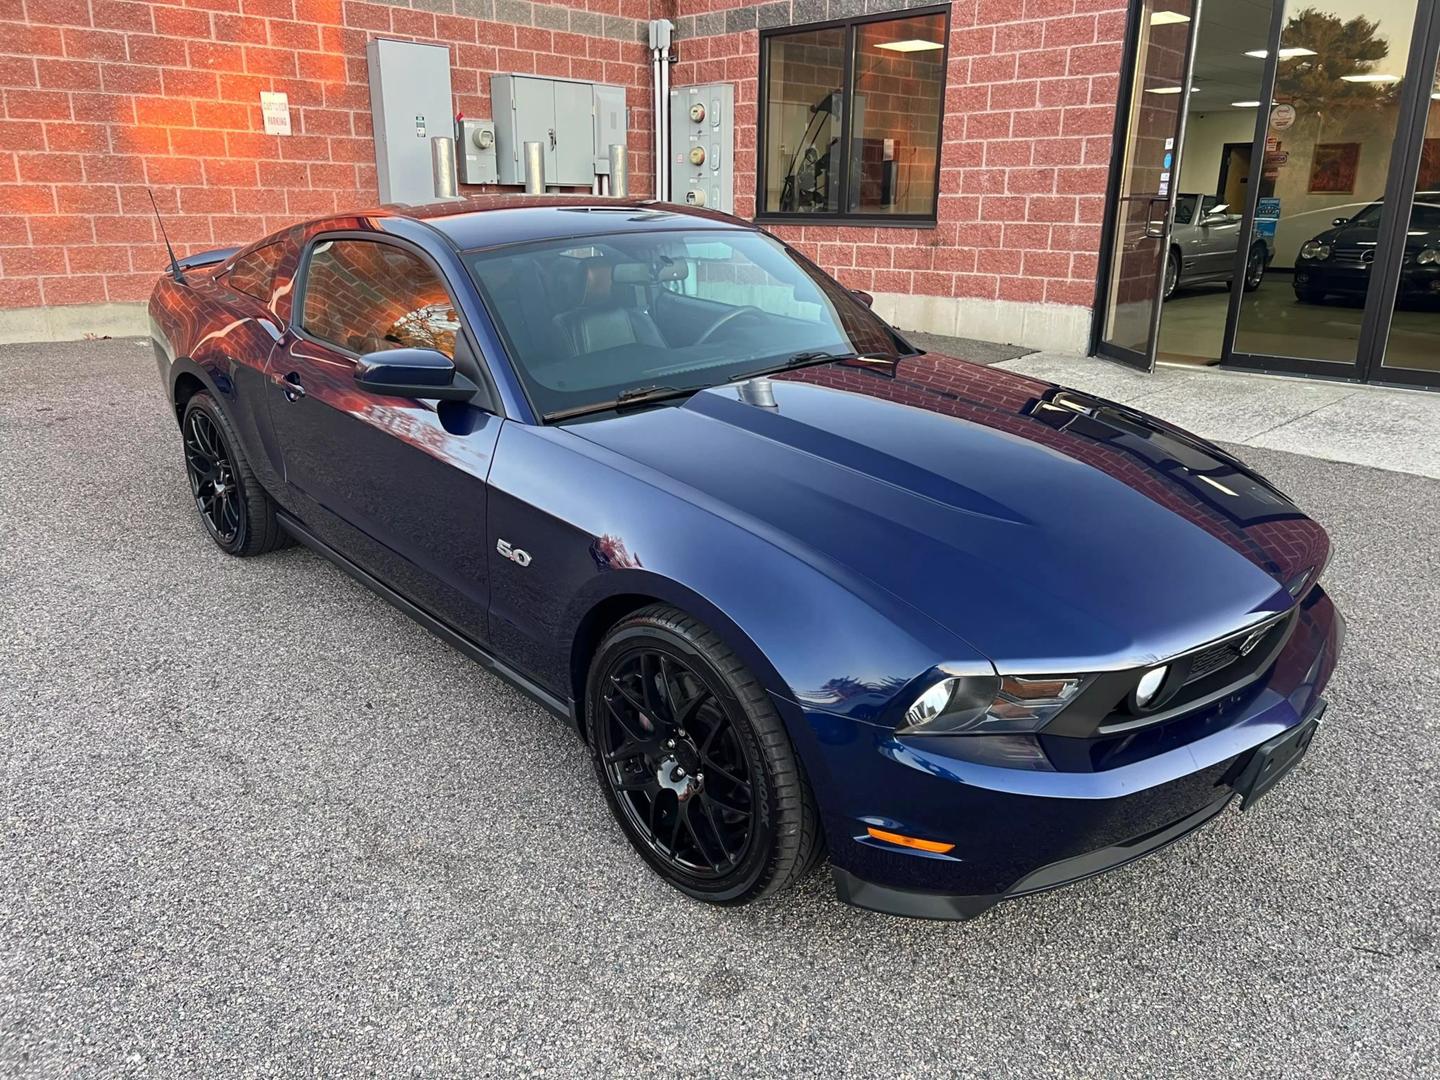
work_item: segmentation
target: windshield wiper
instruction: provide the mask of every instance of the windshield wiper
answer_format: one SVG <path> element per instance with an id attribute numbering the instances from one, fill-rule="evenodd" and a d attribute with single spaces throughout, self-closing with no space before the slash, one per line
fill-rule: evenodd
<path id="1" fill-rule="evenodd" d="M 844 352 L 834 353 L 823 350 L 814 350 L 794 353 L 780 363 L 757 370 L 733 373 L 729 377 L 729 381 L 740 381 L 821 363 L 859 359 L 859 355 L 853 352 Z"/>
<path id="2" fill-rule="evenodd" d="M 693 395 L 705 387 L 682 388 L 668 385 L 648 385 L 626 389 L 620 392 L 613 399 L 546 413 L 543 418 L 546 422 L 566 419 L 590 413 L 621 409 Z"/>

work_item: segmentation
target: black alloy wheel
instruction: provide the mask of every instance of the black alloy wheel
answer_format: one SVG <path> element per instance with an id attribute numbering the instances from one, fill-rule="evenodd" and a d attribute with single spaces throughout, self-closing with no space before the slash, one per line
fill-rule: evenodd
<path id="1" fill-rule="evenodd" d="M 216 423 L 205 409 L 195 409 L 188 412 L 184 422 L 184 448 L 191 491 L 204 524 L 215 542 L 224 549 L 240 546 L 246 521 L 244 494 L 237 483 L 229 449 Z"/>
<path id="2" fill-rule="evenodd" d="M 183 450 L 191 494 L 209 536 L 224 553 L 243 557 L 263 553 L 286 545 L 290 540 L 277 519 L 275 504 L 255 477 L 227 419 L 209 393 L 201 390 L 187 400 L 181 420 Z"/>
<path id="3" fill-rule="evenodd" d="M 631 843 L 659 875 L 689 896 L 719 903 L 742 903 L 785 887 L 812 868 L 822 852 L 816 812 L 798 760 L 765 691 L 710 630 L 673 608 L 654 607 L 633 615 L 607 634 L 592 666 L 587 697 L 587 735 L 608 802 Z"/>

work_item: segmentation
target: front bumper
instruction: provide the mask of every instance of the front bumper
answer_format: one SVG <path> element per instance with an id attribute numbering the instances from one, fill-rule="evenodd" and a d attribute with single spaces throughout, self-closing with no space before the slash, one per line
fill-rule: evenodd
<path id="1" fill-rule="evenodd" d="M 1297 293 L 1305 290 L 1330 294 L 1341 294 L 1349 296 L 1362 296 L 1366 294 L 1372 274 L 1369 264 L 1328 265 L 1324 263 L 1311 263 L 1296 267 L 1293 284 Z M 1402 296 L 1413 299 L 1440 296 L 1440 265 L 1425 265 L 1408 264 L 1401 270 L 1400 291 Z"/>
<path id="2" fill-rule="evenodd" d="M 1228 805 L 1257 750 L 1323 713 L 1322 690 L 1330 677 L 1343 636 L 1343 623 L 1327 596 L 1317 586 L 1303 603 L 1296 630 L 1265 676 L 1228 698 L 1165 725 L 1154 754 L 1098 772 L 1044 772 L 980 765 L 936 752 L 937 739 L 920 748 L 884 729 L 788 704 L 791 731 L 798 740 L 820 803 L 839 898 L 858 906 L 905 916 L 950 919 L 975 917 L 1001 900 L 1048 890 L 1116 868 L 1175 841 L 1212 819 Z M 867 826 L 956 845 L 945 855 L 902 848 L 868 836 Z"/>

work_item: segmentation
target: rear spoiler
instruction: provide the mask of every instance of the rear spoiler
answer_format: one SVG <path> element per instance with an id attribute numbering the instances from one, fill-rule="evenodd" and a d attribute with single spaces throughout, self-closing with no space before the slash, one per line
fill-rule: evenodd
<path id="1" fill-rule="evenodd" d="M 190 255 L 177 260 L 177 265 L 182 271 L 215 264 L 223 262 L 241 250 L 239 247 L 227 247 L 208 250 Z"/>

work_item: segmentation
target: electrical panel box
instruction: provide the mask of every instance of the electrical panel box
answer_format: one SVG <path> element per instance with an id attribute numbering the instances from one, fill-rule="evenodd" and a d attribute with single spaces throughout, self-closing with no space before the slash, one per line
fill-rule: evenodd
<path id="1" fill-rule="evenodd" d="M 458 124 L 456 151 L 459 181 L 466 184 L 494 184 L 498 182 L 494 121 L 462 119 Z"/>
<path id="2" fill-rule="evenodd" d="M 524 184 L 524 143 L 539 142 L 543 147 L 546 186 L 592 187 L 598 174 L 609 169 L 596 167 L 603 157 L 608 163 L 608 147 L 611 142 L 625 143 L 627 131 L 623 87 L 600 85 L 584 81 L 508 74 L 491 76 L 491 92 L 495 123 L 498 183 Z M 608 140 L 601 146 L 598 141 L 602 136 Z M 615 111 L 616 94 L 620 104 Z"/>
<path id="3" fill-rule="evenodd" d="M 726 83 L 674 88 L 670 90 L 670 201 L 706 207 L 728 213 L 734 213 L 734 86 Z"/>
<path id="4" fill-rule="evenodd" d="M 625 87 L 595 84 L 593 88 L 594 112 L 594 172 L 598 175 L 609 175 L 609 146 L 614 145 L 627 145 L 628 124 Z"/>
<path id="5" fill-rule="evenodd" d="M 436 196 L 430 141 L 434 136 L 453 137 L 453 123 L 449 49 L 440 46 L 376 38 L 366 45 L 379 193 L 381 203 L 419 203 L 433 200 Z"/>

